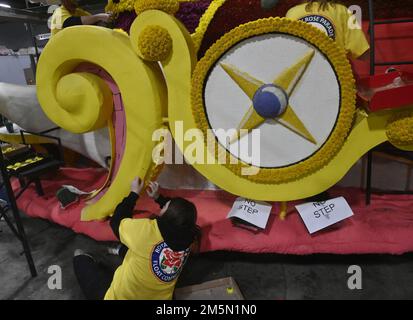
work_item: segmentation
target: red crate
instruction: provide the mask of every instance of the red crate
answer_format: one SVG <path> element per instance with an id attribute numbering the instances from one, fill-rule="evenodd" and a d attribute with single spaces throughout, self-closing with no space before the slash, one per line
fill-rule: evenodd
<path id="1" fill-rule="evenodd" d="M 366 107 L 369 111 L 374 112 L 389 109 L 396 109 L 411 106 L 413 106 L 413 73 L 403 72 L 391 72 L 387 74 L 383 74 L 362 78 L 357 82 L 358 90 L 358 99 L 359 105 Z"/>

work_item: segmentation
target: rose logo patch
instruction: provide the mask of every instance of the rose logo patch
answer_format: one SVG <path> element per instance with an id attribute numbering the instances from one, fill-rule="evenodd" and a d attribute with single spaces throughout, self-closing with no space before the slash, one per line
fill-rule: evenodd
<path id="1" fill-rule="evenodd" d="M 165 242 L 162 242 L 155 246 L 152 252 L 151 265 L 153 273 L 160 281 L 165 282 L 171 282 L 177 278 L 189 255 L 190 250 L 188 249 L 185 251 L 175 252 L 169 248 Z"/>

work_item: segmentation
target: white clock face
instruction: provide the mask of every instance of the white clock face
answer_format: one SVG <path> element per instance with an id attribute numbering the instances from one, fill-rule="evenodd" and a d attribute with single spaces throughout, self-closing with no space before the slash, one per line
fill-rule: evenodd
<path id="1" fill-rule="evenodd" d="M 216 63 L 211 70 L 204 89 L 204 99 L 205 111 L 211 129 L 237 129 L 244 128 L 260 130 L 260 157 L 256 157 L 251 161 L 250 154 L 243 154 L 237 149 L 228 150 L 237 158 L 252 165 L 263 168 L 279 168 L 293 165 L 310 157 L 320 149 L 328 139 L 336 124 L 340 110 L 340 86 L 335 72 L 329 61 L 319 50 L 300 38 L 288 35 L 273 33 L 250 38 L 239 43 L 226 52 Z M 292 66 L 298 66 L 291 86 L 277 85 L 285 82 L 285 70 L 291 70 Z M 252 112 L 260 115 L 262 121 L 253 121 L 247 117 Z M 218 140 L 224 147 L 226 143 L 217 135 Z M 244 81 L 251 82 L 243 87 L 240 83 Z M 249 139 L 248 134 L 239 139 Z M 276 111 L 274 106 L 280 107 Z"/>

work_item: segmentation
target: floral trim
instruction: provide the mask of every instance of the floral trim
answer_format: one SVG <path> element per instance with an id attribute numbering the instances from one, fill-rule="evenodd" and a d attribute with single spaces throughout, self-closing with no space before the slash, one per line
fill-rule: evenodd
<path id="1" fill-rule="evenodd" d="M 394 146 L 406 146 L 413 145 L 413 111 L 407 111 L 409 112 L 404 112 L 397 114 L 390 119 L 386 129 L 386 133 L 389 140 Z"/>
<path id="2" fill-rule="evenodd" d="M 170 35 L 167 30 L 162 27 L 155 25 L 151 25 L 144 28 L 144 30 L 140 33 L 138 41 L 138 49 L 143 57 L 145 59 L 149 61 L 160 61 L 164 60 L 168 57 L 171 52 L 172 48 L 172 39 Z"/>
<path id="3" fill-rule="evenodd" d="M 301 21 L 294 21 L 287 18 L 272 18 L 262 19 L 239 26 L 226 34 L 211 47 L 197 65 L 192 80 L 192 86 L 191 99 L 193 116 L 198 128 L 202 130 L 206 137 L 209 124 L 205 114 L 203 95 L 204 87 L 209 71 L 226 51 L 241 41 L 259 35 L 276 32 L 289 34 L 304 39 L 317 48 L 326 55 L 335 69 L 341 88 L 341 107 L 335 128 L 326 143 L 311 157 L 297 164 L 282 168 L 256 168 L 259 174 L 248 176 L 242 176 L 242 170 L 251 166 L 236 159 L 224 148 L 219 143 L 215 155 L 217 159 L 225 154 L 230 161 L 226 161 L 225 166 L 237 175 L 258 183 L 277 184 L 284 183 L 302 178 L 319 170 L 331 161 L 343 146 L 351 128 L 355 111 L 356 96 L 355 83 L 351 67 L 347 59 L 344 49 L 338 47 L 335 43 L 316 28 Z"/>
<path id="4" fill-rule="evenodd" d="M 201 18 L 198 26 L 195 31 L 192 35 L 192 39 L 194 43 L 195 53 L 196 51 L 197 53 L 200 48 L 205 34 L 211 22 L 219 8 L 227 1 L 225 0 L 213 0 L 208 8 Z"/>
<path id="5" fill-rule="evenodd" d="M 112 12 L 116 16 L 123 12 L 128 11 L 134 11 L 138 14 L 144 11 L 154 9 L 160 10 L 166 12 L 170 14 L 175 14 L 179 9 L 179 2 L 188 2 L 193 0 L 122 0 L 117 3 L 114 3 L 113 0 L 108 0 L 108 3 L 105 8 L 105 12 Z"/>
<path id="6" fill-rule="evenodd" d="M 136 0 L 135 5 L 135 11 L 138 15 L 143 12 L 147 10 L 160 10 L 172 15 L 174 15 L 179 9 L 179 1 L 175 0 Z"/>
<path id="7" fill-rule="evenodd" d="M 107 6 L 106 4 L 105 11 L 108 12 L 112 12 L 115 16 L 119 15 L 119 13 L 126 11 L 133 11 L 134 9 L 135 1 L 137 0 L 122 0 L 118 2 L 120 3 L 114 3 L 113 0 L 109 0 Z"/>

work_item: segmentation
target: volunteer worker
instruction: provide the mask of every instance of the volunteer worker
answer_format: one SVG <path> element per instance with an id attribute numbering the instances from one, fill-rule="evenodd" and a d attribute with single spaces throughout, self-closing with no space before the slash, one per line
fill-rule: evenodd
<path id="1" fill-rule="evenodd" d="M 346 50 L 350 59 L 363 59 L 368 58 L 369 44 L 361 27 L 354 18 L 352 13 L 345 6 L 340 4 L 336 1 L 326 0 L 321 0 L 317 1 L 309 0 L 304 3 L 291 8 L 287 13 L 286 17 L 292 19 L 304 21 L 316 27 L 324 32 L 340 46 Z"/>
<path id="2" fill-rule="evenodd" d="M 111 16 L 109 14 L 103 13 L 92 15 L 88 12 L 82 9 L 79 4 L 77 0 L 61 0 L 62 5 L 57 9 L 54 12 L 51 19 L 51 35 L 53 36 L 63 29 L 69 27 L 79 25 L 93 25 L 97 23 L 102 22 L 106 23 L 110 20 Z"/>

